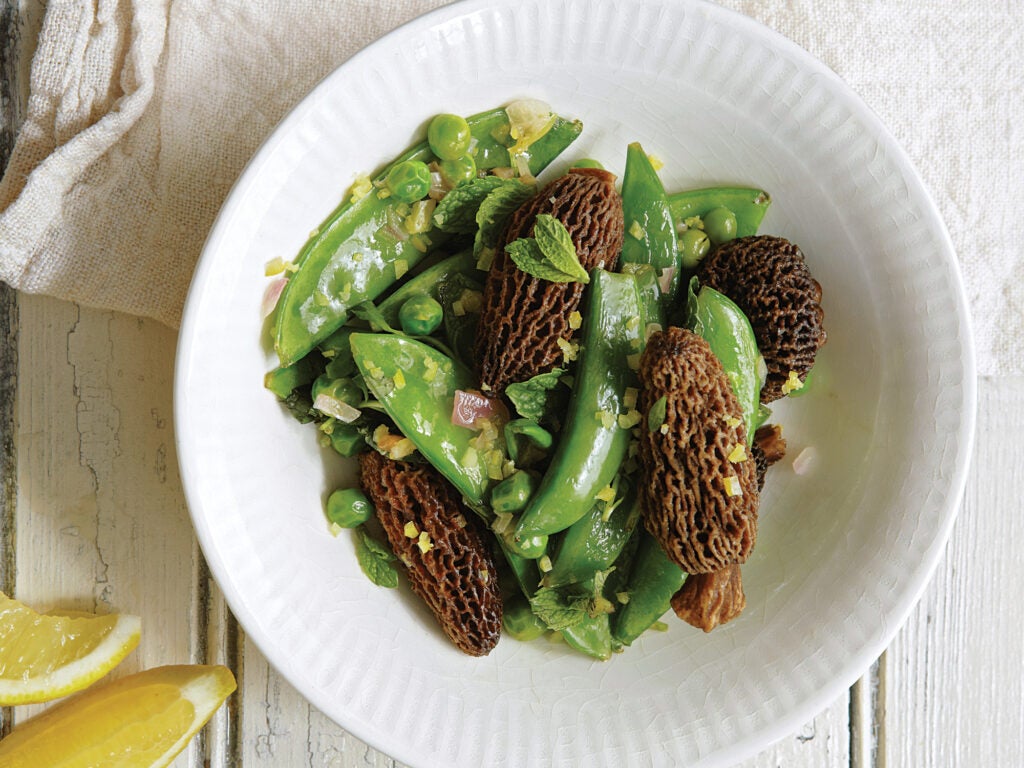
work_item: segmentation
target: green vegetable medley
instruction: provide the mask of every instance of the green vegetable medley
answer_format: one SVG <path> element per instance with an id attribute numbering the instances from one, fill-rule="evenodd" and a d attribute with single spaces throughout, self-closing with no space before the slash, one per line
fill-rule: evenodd
<path id="1" fill-rule="evenodd" d="M 659 623 L 685 576 L 638 523 L 640 517 L 636 441 L 640 430 L 658 430 L 666 416 L 664 397 L 643 417 L 638 410 L 636 369 L 648 334 L 669 322 L 685 325 L 706 339 L 721 361 L 743 411 L 748 440 L 765 415 L 759 403 L 758 351 L 750 325 L 733 302 L 711 289 L 687 289 L 689 275 L 710 248 L 724 241 L 756 233 L 770 199 L 759 189 L 720 187 L 665 194 L 654 160 L 636 143 L 629 145 L 621 189 L 626 234 L 617 272 L 583 269 L 566 226 L 553 216 L 539 215 L 532 237 L 513 240 L 505 249 L 517 268 L 541 280 L 585 284 L 583 305 L 568 319 L 577 340 L 565 343 L 560 367 L 508 386 L 501 399 L 481 390 L 471 357 L 487 271 L 512 213 L 539 190 L 534 178 L 565 151 L 582 131 L 581 123 L 555 115 L 546 105 L 528 100 L 466 118 L 443 113 L 429 123 L 426 141 L 407 150 L 373 178 L 363 176 L 291 263 L 269 263 L 272 330 L 280 366 L 266 375 L 265 384 L 300 421 L 316 424 L 321 443 L 347 458 L 372 449 L 394 459 L 429 463 L 451 483 L 490 530 L 499 556 L 506 632 L 523 641 L 551 633 L 583 653 L 603 660 Z M 368 578 L 382 587 L 398 586 L 398 562 L 375 527 L 372 505 L 358 488 L 343 488 L 329 495 L 325 513 L 332 530 L 353 529 L 357 560 Z M 576 167 L 601 167 L 596 161 L 580 159 Z"/>

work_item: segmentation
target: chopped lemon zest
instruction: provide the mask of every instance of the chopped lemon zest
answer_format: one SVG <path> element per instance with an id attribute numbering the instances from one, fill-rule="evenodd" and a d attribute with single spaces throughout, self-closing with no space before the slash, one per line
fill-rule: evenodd
<path id="1" fill-rule="evenodd" d="M 742 488 L 738 477 L 734 476 L 729 476 L 724 478 L 724 484 L 725 490 L 728 496 L 733 497 L 742 495 Z"/>
<path id="2" fill-rule="evenodd" d="M 669 425 L 666 423 L 660 426 L 659 430 L 662 435 L 667 435 L 669 431 Z"/>
<path id="3" fill-rule="evenodd" d="M 733 463 L 739 463 L 747 460 L 746 446 L 742 443 L 738 443 L 727 456 L 728 460 Z"/>
<path id="4" fill-rule="evenodd" d="M 405 387 L 406 381 L 403 373 L 401 370 L 397 370 L 393 377 L 392 376 L 396 389 L 400 389 Z"/>
<path id="5" fill-rule="evenodd" d="M 638 400 L 638 396 L 639 392 L 637 388 L 633 387 L 627 387 L 624 393 L 623 404 L 629 409 L 635 408 Z"/>
<path id="6" fill-rule="evenodd" d="M 566 363 L 571 362 L 577 359 L 579 352 L 579 345 L 569 341 L 560 337 L 555 341 L 562 352 Z"/>
<path id="7" fill-rule="evenodd" d="M 787 395 L 804 387 L 804 383 L 799 378 L 797 371 L 790 370 L 787 379 L 783 384 L 781 388 L 782 392 Z"/>
<path id="8" fill-rule="evenodd" d="M 388 452 L 389 457 L 396 460 L 404 458 L 415 452 L 416 448 L 415 444 L 408 437 L 403 437 L 393 444 Z"/>
<path id="9" fill-rule="evenodd" d="M 603 501 L 607 503 L 614 501 L 616 493 L 614 488 L 609 484 L 603 488 L 595 495 L 595 499 Z"/>
<path id="10" fill-rule="evenodd" d="M 647 233 L 637 220 L 633 220 L 628 229 L 628 233 L 637 240 L 643 240 Z"/>
<path id="11" fill-rule="evenodd" d="M 393 261 L 396 279 L 400 279 L 408 272 L 409 266 L 408 261 L 403 259 L 397 259 Z"/>
<path id="12" fill-rule="evenodd" d="M 419 535 L 419 531 L 416 525 L 413 521 L 408 521 L 403 528 L 403 532 L 406 537 L 411 539 L 415 538 Z"/>
<path id="13" fill-rule="evenodd" d="M 489 583 L 490 575 L 488 569 L 481 569 L 479 572 L 480 580 L 485 584 Z"/>
<path id="14" fill-rule="evenodd" d="M 623 591 L 623 592 L 616 592 L 616 598 L 619 603 L 624 605 L 629 603 L 630 595 L 628 592 Z"/>
<path id="15" fill-rule="evenodd" d="M 421 552 L 421 553 L 425 554 L 434 548 L 434 545 L 431 540 L 429 534 L 425 531 L 421 531 L 417 540 L 417 545 Z"/>
<path id="16" fill-rule="evenodd" d="M 626 320 L 625 326 L 627 330 L 631 331 L 636 330 L 639 326 L 640 318 L 636 315 L 630 315 Z"/>
<path id="17" fill-rule="evenodd" d="M 264 272 L 267 277 L 275 276 L 285 271 L 286 267 L 286 262 L 280 257 L 276 257 L 266 262 Z"/>
<path id="18" fill-rule="evenodd" d="M 543 555 L 538 561 L 538 566 L 540 571 L 544 573 L 548 573 L 553 569 L 553 565 L 551 560 L 548 555 Z"/>
<path id="19" fill-rule="evenodd" d="M 479 466 L 479 461 L 478 452 L 472 447 L 468 447 L 464 455 L 462 461 L 463 465 L 468 468 L 475 468 Z"/>
<path id="20" fill-rule="evenodd" d="M 635 371 L 639 369 L 640 363 L 640 353 L 632 354 L 626 356 L 627 364 L 629 369 Z"/>
<path id="21" fill-rule="evenodd" d="M 618 416 L 618 423 L 621 428 L 626 429 L 630 429 L 640 423 L 642 416 L 639 411 L 634 408 Z"/>
<path id="22" fill-rule="evenodd" d="M 582 316 L 580 312 L 575 310 L 569 314 L 568 322 L 570 329 L 575 330 L 580 329 L 582 322 Z"/>
<path id="23" fill-rule="evenodd" d="M 652 154 L 648 154 L 647 156 L 653 170 L 657 171 L 661 170 L 664 166 L 664 162 L 656 155 Z"/>
<path id="24" fill-rule="evenodd" d="M 455 300 L 452 304 L 452 308 L 453 312 L 456 317 L 463 317 L 466 313 L 465 309 L 461 301 Z"/>
<path id="25" fill-rule="evenodd" d="M 732 416 L 727 416 L 725 419 L 725 424 L 730 427 L 734 427 L 738 426 L 741 422 L 739 418 Z"/>
<path id="26" fill-rule="evenodd" d="M 337 537 L 343 529 L 338 523 L 331 522 L 328 529 L 330 534 L 334 537 Z"/>
<path id="27" fill-rule="evenodd" d="M 373 185 L 368 175 L 364 174 L 360 174 L 354 181 L 349 190 L 349 199 L 352 204 L 363 198 L 372 191 Z"/>
<path id="28" fill-rule="evenodd" d="M 477 269 L 488 272 L 495 256 L 495 249 L 488 247 L 482 249 L 476 264 Z"/>

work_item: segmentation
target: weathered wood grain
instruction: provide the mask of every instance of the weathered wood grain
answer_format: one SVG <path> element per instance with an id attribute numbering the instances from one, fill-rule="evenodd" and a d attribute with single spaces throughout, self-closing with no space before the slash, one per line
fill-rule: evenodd
<path id="1" fill-rule="evenodd" d="M 1018 599 L 1024 592 L 1024 558 L 1020 555 L 1024 534 L 1024 505 L 1020 490 L 1024 483 L 1024 377 L 980 379 L 978 433 L 973 464 L 962 510 L 935 578 L 887 654 L 886 759 L 887 765 L 950 768 L 962 766 L 1023 766 L 1024 760 L 1024 609 Z"/>

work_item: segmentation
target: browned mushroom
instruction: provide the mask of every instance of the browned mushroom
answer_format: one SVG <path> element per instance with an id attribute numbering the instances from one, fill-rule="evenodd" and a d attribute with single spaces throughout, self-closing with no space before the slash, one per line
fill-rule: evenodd
<path id="1" fill-rule="evenodd" d="M 739 565 L 734 564 L 715 572 L 689 575 L 680 589 L 672 597 L 671 604 L 674 611 L 679 618 L 696 627 L 708 632 L 738 616 L 744 608 L 746 603 Z"/>
<path id="2" fill-rule="evenodd" d="M 761 392 L 761 401 L 767 403 L 782 397 L 797 378 L 802 382 L 813 365 L 817 352 L 827 339 L 822 325 L 824 313 L 820 304 L 822 293 L 820 284 L 812 277 L 802 252 L 797 246 L 784 238 L 771 236 L 751 236 L 728 241 L 717 247 L 702 261 L 698 270 L 698 281 L 715 289 L 732 299 L 748 317 L 768 370 L 767 380 Z"/>
<path id="3" fill-rule="evenodd" d="M 763 489 L 767 470 L 773 465 L 784 457 L 787 446 L 786 440 L 782 436 L 782 426 L 771 424 L 767 424 L 758 428 L 755 432 L 752 448 L 752 453 L 757 467 L 758 491 Z"/>
<path id="4" fill-rule="evenodd" d="M 360 455 L 360 484 L 372 503 L 393 551 L 405 567 L 412 588 L 426 603 L 449 638 L 465 653 L 475 656 L 487 655 L 499 641 L 502 621 L 502 604 L 494 560 L 474 518 L 463 506 L 459 494 L 429 465 L 392 460 L 373 450 Z"/>
<path id="5" fill-rule="evenodd" d="M 645 419 L 641 428 L 640 449 L 644 523 L 652 535 L 658 539 L 668 556 L 689 574 L 713 572 L 746 560 L 756 540 L 758 497 L 755 463 L 741 450 L 742 459 L 733 461 L 738 446 L 745 446 L 745 432 L 738 403 L 722 367 L 706 341 L 688 330 L 671 327 L 652 335 L 640 361 L 641 406 Z"/>
<path id="6" fill-rule="evenodd" d="M 551 182 L 515 212 L 498 246 L 486 280 L 483 303 L 476 339 L 475 354 L 483 387 L 500 393 L 508 383 L 521 381 L 556 368 L 564 356 L 559 341 L 571 339 L 570 316 L 579 306 L 585 285 L 578 282 L 559 283 L 538 279 L 520 270 L 504 250 L 506 244 L 531 235 L 538 214 L 548 214 L 559 220 L 570 234 L 580 262 L 587 271 L 599 266 L 614 270 L 622 243 L 623 219 L 621 199 L 614 187 L 615 175 L 601 169 L 571 169 L 569 173 Z"/>

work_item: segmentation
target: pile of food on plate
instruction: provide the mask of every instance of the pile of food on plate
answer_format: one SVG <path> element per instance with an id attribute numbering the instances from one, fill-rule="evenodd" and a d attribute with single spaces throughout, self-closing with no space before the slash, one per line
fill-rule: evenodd
<path id="1" fill-rule="evenodd" d="M 756 541 L 759 499 L 767 469 L 785 454 L 786 443 L 766 404 L 804 390 L 818 350 L 825 342 L 820 290 L 799 248 L 783 238 L 756 234 L 771 199 L 760 189 L 721 186 L 667 194 L 657 173 L 660 163 L 636 143 L 629 145 L 621 184 L 595 160 L 577 160 L 565 174 L 540 185 L 536 177 L 577 139 L 583 127 L 533 99 L 467 118 L 441 113 L 429 123 L 426 141 L 406 151 L 374 178 L 358 177 L 346 199 L 310 238 L 294 261 L 272 260 L 264 303 L 280 364 L 264 382 L 299 420 L 316 424 L 322 444 L 359 461 L 359 487 L 338 489 L 327 499 L 326 514 L 333 532 L 350 527 L 361 570 L 378 585 L 396 588 L 402 571 L 454 644 L 468 655 L 486 655 L 504 630 L 521 641 L 552 634 L 590 657 L 606 660 L 650 629 L 665 629 L 660 619 L 669 610 L 706 632 L 737 617 L 746 605 L 740 572 Z"/>

